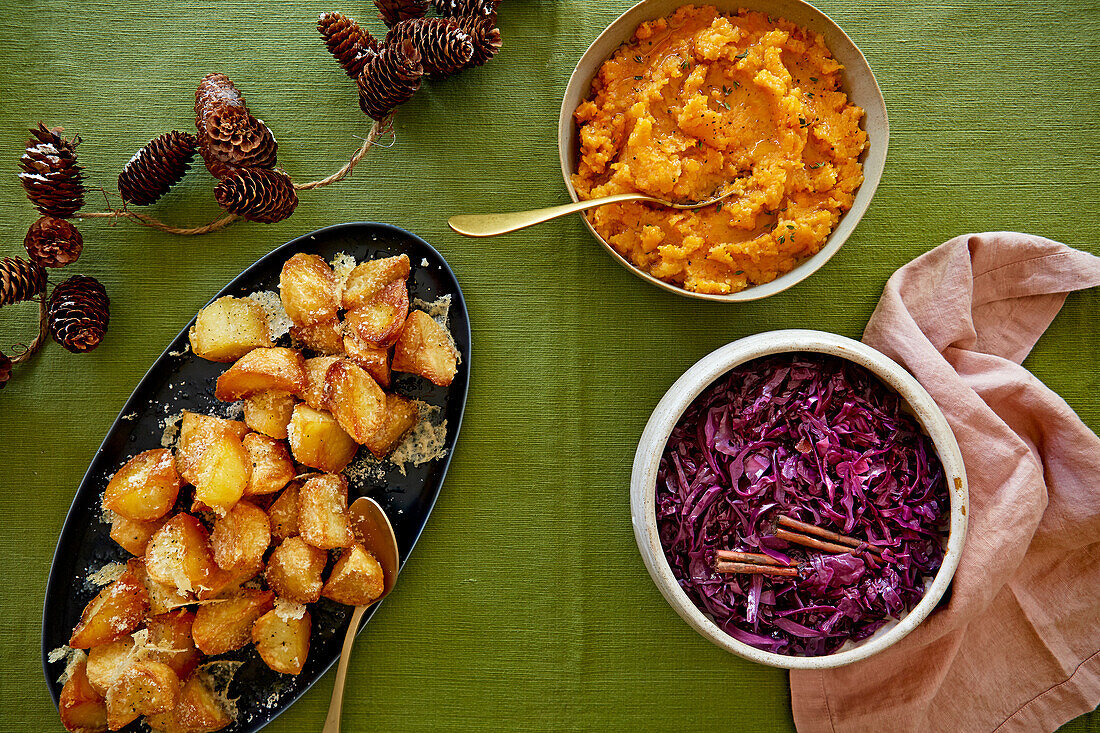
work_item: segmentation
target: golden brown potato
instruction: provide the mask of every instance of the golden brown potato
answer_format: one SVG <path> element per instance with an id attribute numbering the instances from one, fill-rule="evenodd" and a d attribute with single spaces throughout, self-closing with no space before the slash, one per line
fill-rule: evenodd
<path id="1" fill-rule="evenodd" d="M 255 349 L 242 357 L 218 377 L 215 389 L 215 398 L 225 402 L 231 402 L 272 390 L 279 390 L 299 395 L 307 386 L 303 357 L 297 350 L 281 347 Z"/>
<path id="2" fill-rule="evenodd" d="M 192 636 L 192 630 L 195 614 L 189 610 L 181 608 L 171 612 L 149 617 L 146 623 L 148 631 L 148 642 L 151 649 L 148 653 L 148 658 L 165 663 L 182 679 L 191 674 L 201 661 L 201 656 L 194 643 Z"/>
<path id="3" fill-rule="evenodd" d="M 139 660 L 122 672 L 106 693 L 107 722 L 110 730 L 119 730 L 142 715 L 153 714 L 172 709 L 176 705 L 181 683 L 175 672 L 166 664 L 151 660 Z"/>
<path id="4" fill-rule="evenodd" d="M 345 331 L 356 335 L 362 341 L 382 347 L 388 347 L 396 341 L 401 331 L 409 311 L 408 289 L 404 281 L 396 281 L 387 285 L 375 294 L 365 303 L 345 313 Z"/>
<path id="5" fill-rule="evenodd" d="M 243 647 L 250 640 L 252 627 L 256 620 L 273 607 L 274 596 L 273 592 L 250 589 L 244 589 L 236 596 L 223 600 L 202 605 L 197 610 L 192 628 L 192 634 L 195 644 L 199 650 L 208 655 L 220 654 Z"/>
<path id="6" fill-rule="evenodd" d="M 153 615 L 159 615 L 188 604 L 195 602 L 194 594 L 179 591 L 175 586 L 171 586 L 160 583 L 149 576 L 143 558 L 131 558 L 127 564 L 127 568 L 142 585 L 145 589 L 149 597 L 150 603 L 149 613 Z"/>
<path id="7" fill-rule="evenodd" d="M 222 599 L 237 595 L 242 585 L 256 576 L 262 568 L 250 568 L 239 571 L 231 571 L 222 569 L 216 566 L 211 576 L 208 585 L 199 591 L 198 598 L 203 601 L 215 599 Z"/>
<path id="8" fill-rule="evenodd" d="M 278 390 L 271 390 L 257 394 L 245 399 L 244 404 L 244 421 L 252 430 L 276 439 L 285 439 L 287 425 L 291 417 L 293 407 L 296 402 L 294 396 L 287 392 Z"/>
<path id="9" fill-rule="evenodd" d="M 131 520 L 147 522 L 158 519 L 166 514 L 175 503 L 182 481 L 177 471 L 171 449 L 156 449 L 142 452 L 135 456 L 116 472 L 107 485 L 103 498 L 103 506 Z"/>
<path id="10" fill-rule="evenodd" d="M 69 647 L 85 649 L 115 640 L 132 632 L 140 626 L 149 607 L 149 597 L 144 587 L 128 569 L 116 580 L 107 586 L 87 604 L 69 642 Z"/>
<path id="11" fill-rule="evenodd" d="M 386 395 L 386 405 L 385 418 L 380 428 L 371 435 L 365 445 L 376 457 L 382 458 L 389 454 L 404 434 L 416 425 L 419 418 L 419 414 L 415 403 L 399 395 L 390 393 Z"/>
<path id="12" fill-rule="evenodd" d="M 82 660 L 72 668 L 60 694 L 59 705 L 59 714 L 64 727 L 72 733 L 101 733 L 108 729 L 107 708 L 102 694 L 96 691 L 89 682 L 86 672 L 86 663 Z"/>
<path id="13" fill-rule="evenodd" d="M 217 695 L 202 673 L 194 673 L 184 682 L 181 688 L 177 704 L 173 710 L 148 716 L 147 721 L 152 729 L 161 733 L 212 733 L 228 726 L 233 720 L 222 698 Z"/>
<path id="14" fill-rule="evenodd" d="M 343 354 L 343 326 L 340 321 L 335 320 L 300 326 L 293 326 L 290 330 L 291 336 L 298 341 L 308 349 L 319 354 Z"/>
<path id="15" fill-rule="evenodd" d="M 196 317 L 195 325 L 190 329 L 189 338 L 193 352 L 199 357 L 216 362 L 232 362 L 255 348 L 273 346 L 266 315 L 260 304 L 250 299 L 224 296 L 200 310 Z"/>
<path id="16" fill-rule="evenodd" d="M 304 404 L 297 404 L 295 408 L 288 429 L 288 440 L 294 460 L 304 465 L 326 472 L 337 473 L 345 469 L 354 457 L 358 449 L 358 444 L 344 430 L 330 413 L 314 409 Z"/>
<path id="17" fill-rule="evenodd" d="M 449 386 L 453 380 L 457 370 L 457 351 L 447 331 L 427 314 L 422 311 L 412 311 L 406 320 L 405 325 L 395 345 L 392 366 L 394 370 L 420 375 L 441 386 Z"/>
<path id="18" fill-rule="evenodd" d="M 323 587 L 322 574 L 328 558 L 326 552 L 308 544 L 301 537 L 293 536 L 283 541 L 269 557 L 265 577 L 270 588 L 280 596 L 301 603 L 312 603 L 319 599 Z"/>
<path id="19" fill-rule="evenodd" d="M 295 675 L 300 673 L 308 656 L 311 625 L 311 615 L 302 608 L 300 618 L 281 613 L 277 610 L 271 610 L 257 620 L 253 628 L 252 635 L 257 651 L 266 664 L 276 672 Z"/>
<path id="20" fill-rule="evenodd" d="M 163 524 L 165 520 L 157 520 L 149 522 L 135 521 L 127 518 L 120 514 L 112 512 L 112 519 L 110 537 L 126 551 L 136 556 L 143 555 L 149 539 Z"/>
<path id="21" fill-rule="evenodd" d="M 307 377 L 307 387 L 301 395 L 302 399 L 311 407 L 316 410 L 328 410 L 324 392 L 325 386 L 325 377 L 330 366 L 340 359 L 336 356 L 311 357 L 305 361 Z"/>
<path id="22" fill-rule="evenodd" d="M 182 477 L 196 487 L 194 500 L 210 507 L 219 512 L 224 512 L 239 500 L 247 487 L 251 471 L 251 460 L 238 435 L 237 424 L 247 429 L 244 424 L 189 412 L 184 412 L 176 453 L 176 464 Z"/>
<path id="23" fill-rule="evenodd" d="M 282 269 L 280 279 L 280 290 L 282 302 L 286 313 L 295 324 L 301 326 L 334 321 L 337 317 L 338 304 L 336 296 L 336 277 L 331 267 L 319 256 L 310 254 L 298 253 L 287 260 Z"/>
<path id="24" fill-rule="evenodd" d="M 391 386 L 390 349 L 369 344 L 361 340 L 355 334 L 347 334 L 344 338 L 344 347 L 348 359 L 362 368 L 381 386 L 387 388 Z"/>
<path id="25" fill-rule="evenodd" d="M 381 426 L 385 418 L 386 397 L 384 392 L 367 372 L 348 360 L 339 360 L 331 366 L 326 374 L 325 393 L 326 401 L 332 414 L 347 434 L 360 444 L 366 443 Z"/>
<path id="26" fill-rule="evenodd" d="M 407 255 L 401 255 L 364 262 L 352 270 L 342 293 L 342 307 L 349 311 L 367 304 L 375 294 L 391 283 L 398 282 L 405 286 L 410 273 L 410 262 Z"/>
<path id="27" fill-rule="evenodd" d="M 208 533 L 199 520 L 186 513 L 179 513 L 172 517 L 153 536 L 149 541 L 144 559 L 146 570 L 151 578 L 157 582 L 187 593 L 194 592 L 208 585 L 216 567 L 208 547 Z"/>
<path id="28" fill-rule="evenodd" d="M 291 482 L 269 507 L 268 512 L 273 537 L 279 541 L 298 534 L 298 500 L 299 482 Z"/>
<path id="29" fill-rule="evenodd" d="M 210 535 L 210 545 L 214 561 L 223 570 L 259 572 L 263 564 L 263 557 L 271 542 L 270 522 L 266 513 L 248 501 L 240 501 L 224 516 L 216 520 Z"/>
<path id="30" fill-rule="evenodd" d="M 286 443 L 258 433 L 251 433 L 242 442 L 250 456 L 252 465 L 249 483 L 245 491 L 246 496 L 260 495 L 278 492 L 297 474 Z"/>
<path id="31" fill-rule="evenodd" d="M 340 548 L 349 546 L 354 541 L 348 510 L 348 494 L 347 483 L 343 476 L 334 474 L 326 474 L 308 478 L 299 490 L 298 505 L 298 521 L 299 533 L 303 540 L 313 546 L 323 550 Z"/>
<path id="32" fill-rule="evenodd" d="M 86 669 L 87 679 L 92 688 L 102 697 L 130 662 L 135 642 L 132 636 L 125 636 L 115 640 L 92 647 L 88 652 Z"/>
<path id="33" fill-rule="evenodd" d="M 382 568 L 375 558 L 358 543 L 354 543 L 341 556 L 334 566 L 329 578 L 324 587 L 322 595 L 339 603 L 352 606 L 361 606 L 368 605 L 381 596 L 384 585 L 384 576 Z"/>

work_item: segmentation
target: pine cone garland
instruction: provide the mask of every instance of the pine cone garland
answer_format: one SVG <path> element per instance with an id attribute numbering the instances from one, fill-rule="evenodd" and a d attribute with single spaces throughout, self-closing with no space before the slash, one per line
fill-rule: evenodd
<path id="1" fill-rule="evenodd" d="M 458 20 L 459 24 L 470 36 L 473 46 L 473 54 L 468 66 L 473 67 L 480 66 L 493 59 L 503 45 L 500 29 L 496 26 L 496 18 L 477 15 L 464 16 Z"/>
<path id="2" fill-rule="evenodd" d="M 338 12 L 321 13 L 317 23 L 318 29 L 329 51 L 333 55 L 350 78 L 357 79 L 371 52 L 376 52 L 378 48 L 377 40 L 368 32 L 351 19 Z"/>
<path id="3" fill-rule="evenodd" d="M 272 223 L 280 221 L 290 216 L 298 205 L 298 198 L 291 179 L 283 171 L 258 168 L 241 168 L 215 186 L 214 192 L 217 203 L 229 212 L 255 222 Z"/>
<path id="4" fill-rule="evenodd" d="M 420 54 L 413 41 L 407 41 L 387 45 L 367 62 L 358 80 L 359 97 L 361 109 L 373 119 L 381 120 L 398 106 L 409 100 L 419 90 L 424 71 Z"/>
<path id="5" fill-rule="evenodd" d="M 56 286 L 49 300 L 47 315 L 48 328 L 54 340 L 72 353 L 84 353 L 95 349 L 100 343 L 109 326 L 109 299 L 103 286 L 94 278 L 86 276 L 74 276 Z"/>
<path id="6" fill-rule="evenodd" d="M 79 136 L 67 141 L 60 136 L 62 128 L 47 129 L 42 122 L 37 127 L 30 130 L 32 137 L 26 144 L 26 151 L 19 162 L 23 172 L 19 176 L 28 197 L 42 214 L 63 218 L 70 217 L 80 209 L 84 202 L 83 169 L 77 164 L 76 147 L 80 141 Z"/>
<path id="7" fill-rule="evenodd" d="M 375 5 L 379 11 L 379 15 L 385 24 L 391 27 L 401 21 L 412 19 L 421 18 L 426 15 L 429 5 L 429 0 L 374 0 Z"/>
<path id="8" fill-rule="evenodd" d="M 195 154 L 197 142 L 194 135 L 173 131 L 155 138 L 137 152 L 124 168 L 118 178 L 118 189 L 122 198 L 129 203 L 140 205 L 148 205 L 156 202 L 184 177 Z"/>
<path id="9" fill-rule="evenodd" d="M 67 220 L 45 216 L 32 223 L 25 237 L 24 245 L 32 261 L 42 267 L 62 267 L 76 261 L 81 253 L 83 245 L 82 236 L 77 228 Z"/>
<path id="10" fill-rule="evenodd" d="M 226 75 L 212 74 L 201 80 L 196 95 L 196 126 L 198 130 L 198 149 L 207 167 L 215 177 L 221 178 L 231 175 L 234 168 L 245 167 L 272 168 L 277 162 L 277 142 L 272 132 L 264 122 L 250 114 L 240 93 Z"/>
<path id="11" fill-rule="evenodd" d="M 47 283 L 47 274 L 41 266 L 27 259 L 6 257 L 0 260 L 0 306 L 8 305 L 33 298 L 44 291 Z"/>
<path id="12" fill-rule="evenodd" d="M 424 72 L 435 78 L 441 78 L 455 74 L 467 66 L 474 53 L 473 43 L 468 33 L 453 19 L 436 18 L 407 20 L 396 24 L 387 34 L 384 41 L 386 46 L 395 45 L 405 41 L 412 41 L 421 55 Z"/>
<path id="13" fill-rule="evenodd" d="M 0 390 L 5 387 L 11 376 L 12 366 L 12 360 L 1 352 L 0 353 Z"/>
<path id="14" fill-rule="evenodd" d="M 496 10 L 500 0 L 430 0 L 438 15 L 450 17 L 467 17 L 471 16 L 492 17 L 495 21 Z"/>

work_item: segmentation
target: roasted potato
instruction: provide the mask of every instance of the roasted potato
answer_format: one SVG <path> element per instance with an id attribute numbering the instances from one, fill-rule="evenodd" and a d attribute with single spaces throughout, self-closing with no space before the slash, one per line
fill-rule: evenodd
<path id="1" fill-rule="evenodd" d="M 152 729 L 161 733 L 211 733 L 226 727 L 234 721 L 223 699 L 215 693 L 204 674 L 198 672 L 193 674 L 182 684 L 177 704 L 173 710 L 148 716 L 147 721 Z"/>
<path id="2" fill-rule="evenodd" d="M 345 332 L 355 333 L 362 341 L 378 346 L 388 347 L 396 341 L 401 331 L 409 311 L 408 290 L 405 281 L 394 281 L 383 287 L 363 304 L 356 307 L 345 314 Z"/>
<path id="3" fill-rule="evenodd" d="M 381 596 L 384 586 L 384 576 L 382 568 L 375 558 L 358 543 L 354 543 L 344 552 L 335 564 L 328 580 L 323 588 L 322 595 L 336 602 L 352 606 L 361 606 L 368 605 Z"/>
<path id="4" fill-rule="evenodd" d="M 287 427 L 296 401 L 293 395 L 287 392 L 279 390 L 269 390 L 244 399 L 244 421 L 250 429 L 276 439 L 285 439 Z"/>
<path id="5" fill-rule="evenodd" d="M 195 595 L 179 591 L 174 585 L 169 586 L 158 582 L 148 575 L 143 558 L 131 558 L 127 564 L 127 568 L 142 585 L 148 594 L 150 603 L 149 613 L 153 615 L 159 615 L 180 607 L 195 602 Z"/>
<path id="6" fill-rule="evenodd" d="M 393 282 L 399 282 L 404 286 L 410 274 L 410 262 L 407 255 L 403 254 L 397 256 L 367 261 L 354 268 L 350 273 L 341 296 L 343 309 L 350 311 L 367 304 L 375 294 Z"/>
<path id="7" fill-rule="evenodd" d="M 277 672 L 296 675 L 300 673 L 308 656 L 311 627 L 311 616 L 303 607 L 300 618 L 285 614 L 281 614 L 279 610 L 271 610 L 257 620 L 252 631 L 252 637 L 257 651 L 266 664 L 273 670 Z"/>
<path id="8" fill-rule="evenodd" d="M 176 464 L 181 476 L 196 487 L 195 500 L 220 512 L 227 510 L 243 496 L 251 474 L 251 459 L 240 438 L 238 425 L 248 429 L 244 424 L 186 411 L 183 416 L 176 452 Z"/>
<path id="9" fill-rule="evenodd" d="M 119 578 L 107 586 L 87 604 L 69 642 L 69 647 L 85 649 L 115 640 L 129 634 L 140 626 L 149 607 L 148 592 L 128 568 Z"/>
<path id="10" fill-rule="evenodd" d="M 216 655 L 240 648 L 250 641 L 252 627 L 256 620 L 273 607 L 274 595 L 271 591 L 244 589 L 237 595 L 227 599 L 204 604 L 198 608 L 192 627 L 192 636 L 198 649 L 207 655 Z"/>
<path id="11" fill-rule="evenodd" d="M 148 658 L 165 663 L 182 679 L 191 674 L 201 661 L 201 656 L 194 643 L 192 636 L 192 628 L 196 613 L 182 608 L 171 612 L 149 617 L 146 624 L 150 649 Z"/>
<path id="12" fill-rule="evenodd" d="M 280 290 L 282 302 L 286 313 L 296 325 L 303 326 L 312 324 L 332 322 L 337 319 L 338 304 L 336 296 L 336 277 L 331 267 L 319 256 L 310 254 L 298 253 L 287 260 L 282 269 L 280 277 Z"/>
<path id="13" fill-rule="evenodd" d="M 295 406 L 288 430 L 288 440 L 294 460 L 304 465 L 323 471 L 337 473 L 345 469 L 354 457 L 358 449 L 358 444 L 344 430 L 330 413 L 317 410 L 304 404 L 299 404 Z"/>
<path id="14" fill-rule="evenodd" d="M 366 443 L 381 426 L 385 418 L 386 396 L 384 392 L 365 370 L 348 360 L 339 360 L 329 367 L 325 380 L 325 398 L 331 412 L 345 432 L 360 444 Z"/>
<path id="15" fill-rule="evenodd" d="M 268 512 L 273 537 L 279 541 L 298 534 L 298 494 L 300 483 L 292 481 L 269 507 Z"/>
<path id="16" fill-rule="evenodd" d="M 393 370 L 420 375 L 441 386 L 449 386 L 453 380 L 457 370 L 457 351 L 446 329 L 422 311 L 412 311 L 408 316 L 400 336 L 395 345 L 392 366 Z"/>
<path id="17" fill-rule="evenodd" d="M 278 492 L 297 474 L 286 444 L 268 436 L 257 433 L 246 435 L 242 442 L 249 454 L 251 461 L 250 479 L 245 491 L 246 496 L 262 495 Z"/>
<path id="18" fill-rule="evenodd" d="M 72 668 L 60 694 L 59 703 L 59 714 L 64 727 L 72 733 L 101 733 L 108 729 L 107 708 L 102 694 L 96 691 L 89 682 L 86 672 L 86 662 L 81 661 Z"/>
<path id="19" fill-rule="evenodd" d="M 324 356 L 307 359 L 305 365 L 307 376 L 307 387 L 301 395 L 302 399 L 311 407 L 316 410 L 328 410 L 324 392 L 325 386 L 325 378 L 329 367 L 341 358 L 336 356 Z"/>
<path id="20" fill-rule="evenodd" d="M 148 522 L 131 520 L 116 512 L 112 512 L 112 519 L 110 537 L 126 551 L 136 556 L 143 555 L 149 539 L 163 524 L 165 520 L 157 520 Z"/>
<path id="21" fill-rule="evenodd" d="M 319 354 L 343 354 L 343 326 L 340 321 L 335 320 L 300 326 L 293 326 L 290 330 L 291 336 L 298 341 L 308 349 Z"/>
<path id="22" fill-rule="evenodd" d="M 273 346 L 267 318 L 264 310 L 260 304 L 250 299 L 224 296 L 200 310 L 196 317 L 195 325 L 189 330 L 189 338 L 192 350 L 198 357 L 217 362 L 232 362 L 255 348 Z"/>
<path id="23" fill-rule="evenodd" d="M 347 483 L 343 476 L 335 474 L 325 474 L 308 478 L 299 490 L 298 505 L 298 522 L 299 534 L 304 541 L 317 548 L 324 550 L 347 547 L 354 541 L 348 510 L 348 492 Z"/>
<path id="24" fill-rule="evenodd" d="M 399 395 L 391 393 L 386 395 L 386 404 L 385 417 L 381 426 L 370 436 L 365 445 L 375 457 L 382 458 L 389 454 L 404 434 L 416 425 L 420 415 L 414 402 Z"/>
<path id="25" fill-rule="evenodd" d="M 344 339 L 344 346 L 347 358 L 362 368 L 381 386 L 387 388 L 391 386 L 392 378 L 390 364 L 390 349 L 369 344 L 361 340 L 354 334 L 345 334 Z"/>
<path id="26" fill-rule="evenodd" d="M 297 350 L 281 347 L 254 349 L 240 358 L 227 370 L 218 377 L 215 389 L 215 398 L 225 402 L 231 402 L 272 390 L 280 390 L 299 395 L 307 386 L 303 357 Z"/>
<path id="27" fill-rule="evenodd" d="M 130 636 L 124 636 L 119 639 L 92 647 L 88 652 L 86 670 L 88 682 L 96 692 L 102 697 L 126 667 L 133 661 L 134 639 Z"/>
<path id="28" fill-rule="evenodd" d="M 142 452 L 132 458 L 114 474 L 106 487 L 103 498 L 104 507 L 134 521 L 153 521 L 165 515 L 175 503 L 182 481 L 177 471 L 171 449 L 156 449 Z"/>
<path id="29" fill-rule="evenodd" d="M 209 585 L 201 589 L 197 595 L 200 600 L 204 601 L 216 599 L 222 599 L 236 595 L 240 590 L 242 585 L 256 576 L 263 568 L 250 568 L 246 570 L 238 571 L 223 570 L 217 566 L 210 577 Z"/>
<path id="30" fill-rule="evenodd" d="M 167 664 L 152 660 L 139 660 L 122 672 L 106 694 L 107 723 L 111 730 L 118 730 L 143 715 L 153 714 L 173 709 L 177 703 L 181 680 Z"/>
<path id="31" fill-rule="evenodd" d="M 194 592 L 209 585 L 210 579 L 216 567 L 208 547 L 208 533 L 199 520 L 186 513 L 179 513 L 172 517 L 153 535 L 148 544 L 144 560 L 146 570 L 151 578 L 157 582 L 187 593 Z"/>
<path id="32" fill-rule="evenodd" d="M 265 578 L 270 588 L 281 597 L 301 603 L 309 603 L 317 601 L 320 597 L 323 586 L 322 573 L 327 562 L 328 557 L 326 552 L 308 544 L 298 535 L 286 539 L 276 548 L 269 558 L 265 574 Z"/>
<path id="33" fill-rule="evenodd" d="M 215 563 L 224 570 L 245 572 L 250 570 L 254 573 L 259 572 L 263 564 L 263 557 L 271 542 L 270 522 L 266 513 L 248 501 L 240 501 L 222 517 L 216 520 L 210 535 L 210 545 Z"/>

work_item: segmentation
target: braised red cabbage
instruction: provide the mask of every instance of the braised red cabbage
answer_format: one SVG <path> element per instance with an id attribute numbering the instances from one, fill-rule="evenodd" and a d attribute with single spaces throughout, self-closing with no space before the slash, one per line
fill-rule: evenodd
<path id="1" fill-rule="evenodd" d="M 657 485 L 657 521 L 665 554 L 680 585 L 698 607 L 731 636 L 760 649 L 787 655 L 812 656 L 833 653 L 850 640 L 860 641 L 916 605 L 941 564 L 949 503 L 944 471 L 932 443 L 903 407 L 903 400 L 866 369 L 846 360 L 819 354 L 799 353 L 764 357 L 739 366 L 713 384 L 690 405 L 672 432 L 660 462 Z M 778 513 L 865 540 L 883 549 L 881 559 L 866 551 L 829 556 L 774 538 L 774 522 Z M 799 578 L 715 573 L 715 552 L 721 548 L 763 553 L 801 567 Z"/>

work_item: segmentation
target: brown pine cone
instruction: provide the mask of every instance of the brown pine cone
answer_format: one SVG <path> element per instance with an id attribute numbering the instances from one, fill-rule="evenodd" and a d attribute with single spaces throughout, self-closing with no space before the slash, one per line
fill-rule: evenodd
<path id="1" fill-rule="evenodd" d="M 500 30 L 496 25 L 495 17 L 489 17 L 478 15 L 469 15 L 458 19 L 459 25 L 469 34 L 473 44 L 473 54 L 468 66 L 473 67 L 480 66 L 494 58 L 502 46 L 502 38 Z"/>
<path id="2" fill-rule="evenodd" d="M 465 17 L 472 16 L 491 17 L 495 18 L 497 7 L 501 0 L 430 0 L 438 15 L 452 17 Z"/>
<path id="3" fill-rule="evenodd" d="M 429 7 L 429 0 L 373 0 L 379 12 L 380 17 L 386 25 L 391 27 L 401 21 L 424 17 Z"/>
<path id="4" fill-rule="evenodd" d="M 206 111 L 215 103 L 221 103 L 244 107 L 246 106 L 244 99 L 231 80 L 226 75 L 218 73 L 211 73 L 203 77 L 200 81 L 196 91 L 195 102 L 196 126 L 201 128 L 201 122 Z"/>
<path id="5" fill-rule="evenodd" d="M 469 64 L 474 52 L 473 43 L 468 33 L 453 19 L 434 18 L 407 20 L 396 24 L 387 34 L 383 43 L 388 47 L 407 40 L 412 41 L 421 55 L 424 72 L 435 78 L 442 78 L 459 72 Z"/>
<path id="6" fill-rule="evenodd" d="M 32 223 L 25 237 L 24 245 L 32 261 L 42 267 L 62 267 L 76 261 L 81 253 L 83 245 L 82 236 L 77 228 L 67 220 L 45 216 Z"/>
<path id="7" fill-rule="evenodd" d="M 377 40 L 366 30 L 353 20 L 337 12 L 321 13 L 317 25 L 318 29 L 329 51 L 333 55 L 349 77 L 356 80 L 370 53 L 378 50 Z"/>
<path id="8" fill-rule="evenodd" d="M 380 121 L 398 106 L 406 102 L 419 90 L 424 71 L 420 54 L 413 42 L 407 40 L 402 43 L 386 45 L 378 54 L 369 59 L 358 80 L 359 97 L 361 109 L 369 116 Z"/>
<path id="9" fill-rule="evenodd" d="M 10 358 L 0 352 L 0 389 L 3 389 L 6 385 L 10 378 L 12 369 L 12 363 Z"/>
<path id="10" fill-rule="evenodd" d="M 196 126 L 198 130 L 198 149 L 207 167 L 215 177 L 222 178 L 232 174 L 234 169 L 240 167 L 254 167 L 272 168 L 277 162 L 277 143 L 272 132 L 264 122 L 250 114 L 242 97 L 227 76 L 213 73 L 203 78 L 196 93 Z"/>
<path id="11" fill-rule="evenodd" d="M 33 261 L 21 258 L 4 257 L 0 262 L 0 306 L 8 305 L 33 298 L 44 291 L 47 283 L 47 273 L 42 267 Z"/>
<path id="12" fill-rule="evenodd" d="M 118 178 L 118 189 L 122 199 L 132 204 L 147 205 L 156 202 L 174 185 L 180 181 L 189 169 L 196 150 L 196 139 L 194 135 L 173 131 L 155 138 L 137 152 L 124 168 Z"/>
<path id="13" fill-rule="evenodd" d="M 63 218 L 70 217 L 80 209 L 84 202 L 84 192 L 82 167 L 77 164 L 76 147 L 80 142 L 79 136 L 65 141 L 60 135 L 62 127 L 47 129 L 41 121 L 37 127 L 30 130 L 32 137 L 26 144 L 26 151 L 19 162 L 23 172 L 19 176 L 28 197 L 42 214 Z"/>
<path id="14" fill-rule="evenodd" d="M 48 328 L 54 340 L 72 353 L 81 353 L 93 350 L 98 346 L 106 332 L 109 324 L 109 299 L 104 287 L 95 278 L 77 275 L 56 286 L 49 300 L 47 315 Z"/>
<path id="15" fill-rule="evenodd" d="M 272 223 L 280 221 L 290 216 L 298 205 L 298 198 L 291 179 L 283 171 L 258 168 L 242 168 L 220 181 L 214 191 L 216 202 L 229 212 L 255 222 Z"/>

